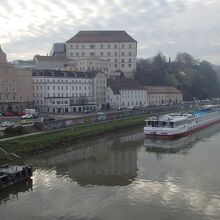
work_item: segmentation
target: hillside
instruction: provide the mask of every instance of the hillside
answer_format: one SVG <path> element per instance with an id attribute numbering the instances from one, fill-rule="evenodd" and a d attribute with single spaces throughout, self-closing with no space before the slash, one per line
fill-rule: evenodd
<path id="1" fill-rule="evenodd" d="M 190 55 L 186 53 L 178 53 L 174 61 L 168 60 L 168 62 L 166 58 L 163 54 L 159 53 L 155 57 L 148 59 L 142 59 L 138 60 L 137 65 L 137 71 L 135 77 L 142 85 L 166 85 L 173 86 L 179 89 L 183 92 L 184 99 L 192 101 L 193 97 L 199 99 L 211 98 L 220 96 L 220 82 L 216 72 L 213 68 L 211 64 L 206 61 L 200 62 L 196 60 Z"/>

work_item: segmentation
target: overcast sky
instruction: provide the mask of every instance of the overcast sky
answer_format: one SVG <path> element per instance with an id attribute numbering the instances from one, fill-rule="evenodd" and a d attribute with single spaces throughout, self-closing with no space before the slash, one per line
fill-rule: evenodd
<path id="1" fill-rule="evenodd" d="M 0 0 L 0 43 L 3 49 L 7 54 L 8 60 L 21 59 L 32 59 L 35 54 L 46 55 L 50 50 L 54 42 L 64 42 L 81 30 L 125 30 L 134 38 L 138 41 L 138 57 L 146 58 L 154 55 L 159 51 L 168 56 L 174 57 L 178 51 L 190 53 L 194 57 L 200 57 L 212 62 L 220 64 L 220 0 L 116 0 Z"/>

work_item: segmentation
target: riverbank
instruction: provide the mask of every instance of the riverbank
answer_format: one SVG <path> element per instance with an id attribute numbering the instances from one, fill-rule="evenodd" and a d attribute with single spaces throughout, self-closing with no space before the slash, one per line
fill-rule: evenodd
<path id="1" fill-rule="evenodd" d="M 14 139 L 1 142 L 1 147 L 9 153 L 15 153 L 21 157 L 29 155 L 35 154 L 52 149 L 56 147 L 62 147 L 63 144 L 73 143 L 74 141 L 84 140 L 88 138 L 95 137 L 114 132 L 125 129 L 127 129 L 139 126 L 143 126 L 146 116 L 139 116 L 136 117 L 103 123 L 88 125 L 57 131 L 46 133 L 37 134 L 32 136 L 22 137 Z M 0 160 L 2 160 L 6 157 L 1 153 L 0 156 Z"/>

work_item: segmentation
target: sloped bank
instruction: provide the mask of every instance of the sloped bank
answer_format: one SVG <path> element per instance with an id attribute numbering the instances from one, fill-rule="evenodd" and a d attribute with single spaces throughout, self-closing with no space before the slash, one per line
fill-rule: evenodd
<path id="1" fill-rule="evenodd" d="M 87 138 L 94 138 L 105 134 L 139 126 L 143 126 L 146 116 L 139 116 L 110 122 L 102 123 L 77 127 L 64 130 L 47 133 L 40 134 L 32 136 L 26 137 L 10 140 L 5 141 L 1 144 L 3 149 L 10 153 L 15 153 L 21 156 L 25 156 L 38 153 L 52 149 L 56 147 L 60 147 L 64 144 L 72 143 L 76 141 L 83 140 Z M 3 155 L 0 155 L 0 160 L 4 159 Z"/>

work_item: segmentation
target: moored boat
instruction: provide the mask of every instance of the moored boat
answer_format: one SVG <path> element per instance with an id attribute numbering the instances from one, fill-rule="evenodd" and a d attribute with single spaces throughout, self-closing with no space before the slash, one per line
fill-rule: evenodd
<path id="1" fill-rule="evenodd" d="M 146 120 L 145 119 L 146 125 L 144 129 L 145 138 L 156 139 L 161 139 L 168 140 L 175 139 L 186 136 L 200 130 L 208 127 L 219 122 L 220 122 L 220 105 L 207 105 L 202 107 L 199 111 L 196 111 L 190 114 L 183 114 L 179 113 L 169 114 L 150 118 Z"/>
<path id="2" fill-rule="evenodd" d="M 32 167 L 30 166 L 15 166 L 5 165 L 1 167 L 0 168 L 0 189 L 17 183 L 30 179 L 30 178 L 32 175 Z"/>

